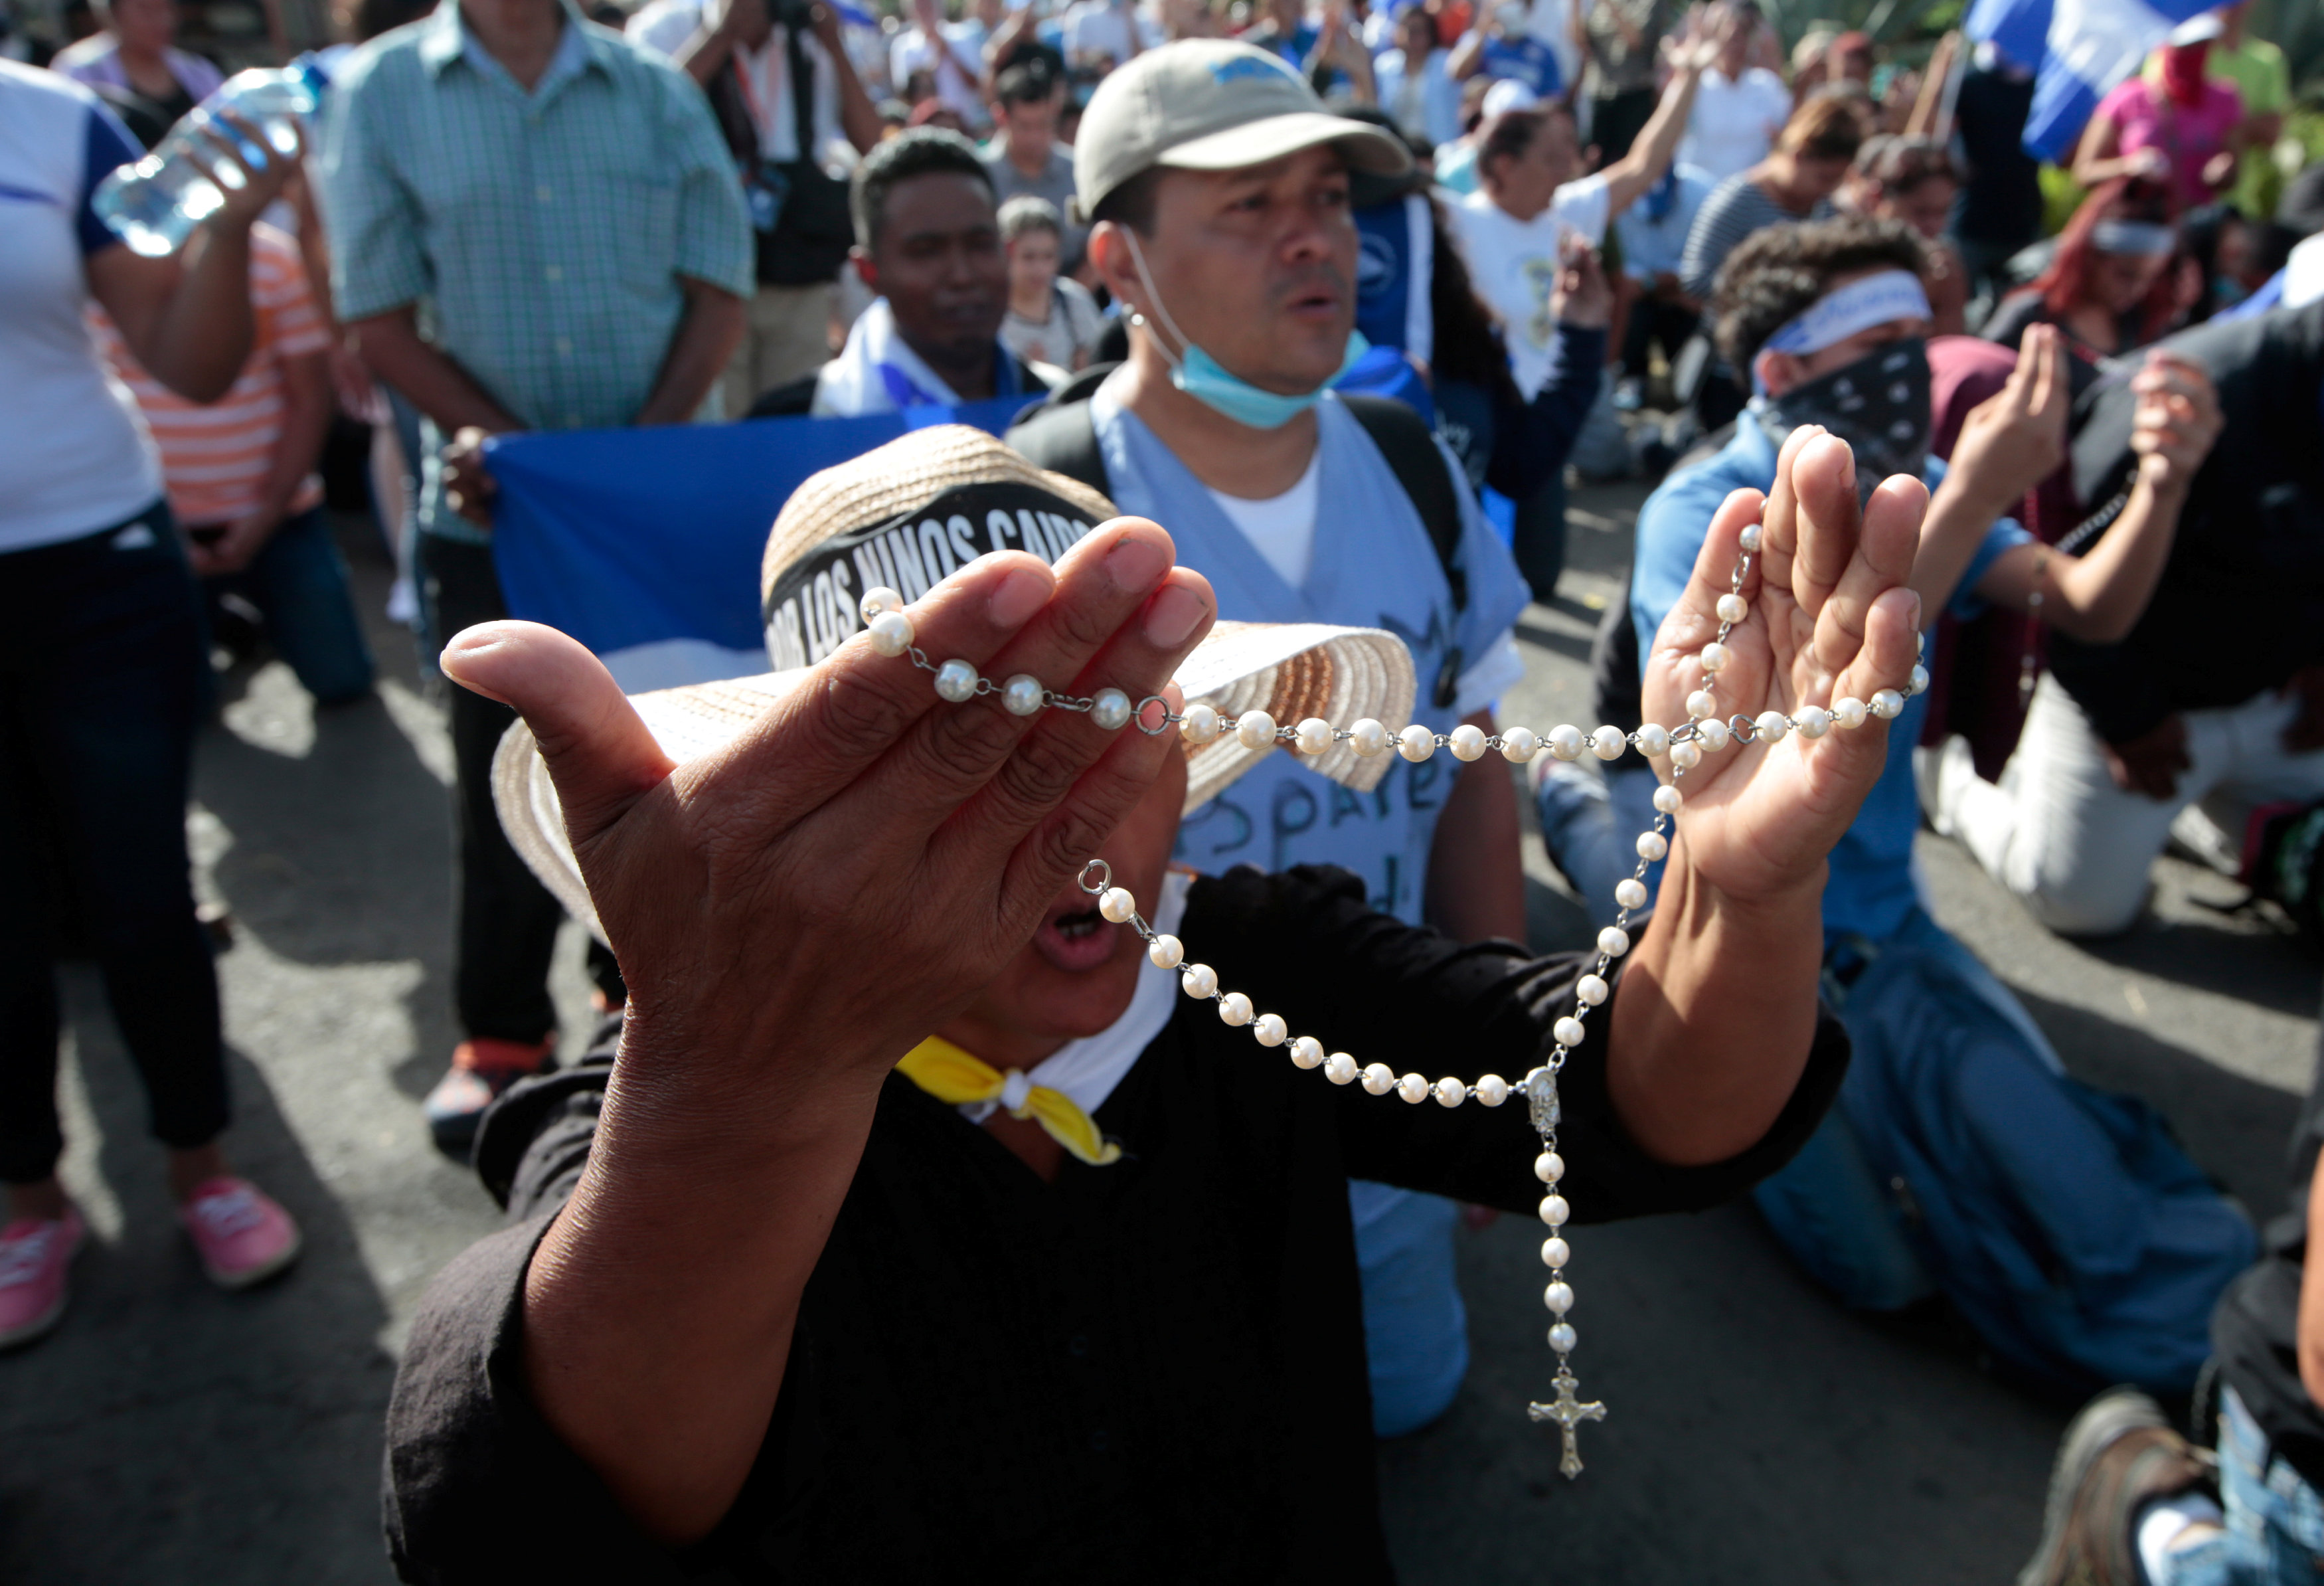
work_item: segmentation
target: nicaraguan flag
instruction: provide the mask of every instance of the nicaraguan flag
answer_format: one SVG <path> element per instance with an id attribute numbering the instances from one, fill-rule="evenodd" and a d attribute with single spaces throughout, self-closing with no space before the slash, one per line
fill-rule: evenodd
<path id="1" fill-rule="evenodd" d="M 486 452 L 497 484 L 493 556 L 512 615 L 557 627 L 599 655 L 627 693 L 761 673 L 769 669 L 760 602 L 761 564 L 770 528 L 788 495 L 811 475 L 930 424 L 963 422 L 999 434 L 1026 401 L 1013 397 L 961 406 L 860 418 L 796 418 L 721 424 L 519 434 L 493 439 Z"/>
<path id="2" fill-rule="evenodd" d="M 2176 25 L 2216 6 L 2218 0 L 1976 0 L 1963 27 L 1972 39 L 1992 42 L 2008 60 L 2036 69 L 2036 88 L 2024 138 L 2024 148 L 2038 158 L 2064 162 L 2103 95 L 2131 75 Z"/>

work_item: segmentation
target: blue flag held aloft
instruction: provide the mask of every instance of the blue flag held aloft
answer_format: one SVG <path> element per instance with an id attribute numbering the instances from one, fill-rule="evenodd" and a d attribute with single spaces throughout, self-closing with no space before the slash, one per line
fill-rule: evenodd
<path id="1" fill-rule="evenodd" d="M 2036 88 L 2023 141 L 2024 149 L 2039 159 L 2064 162 L 2103 96 L 2129 77 L 2176 25 L 2216 6 L 2218 0 L 1976 0 L 1963 26 L 1969 38 L 1992 44 L 2008 60 L 2036 70 Z"/>
<path id="2" fill-rule="evenodd" d="M 810 475 L 928 425 L 960 422 L 1001 434 L 1025 401 L 1012 398 L 857 418 L 793 418 L 714 425 L 518 434 L 489 442 L 487 460 L 498 485 L 493 554 L 512 615 L 558 628 L 598 654 L 627 693 L 755 674 L 769 669 L 760 604 L 761 562 L 772 521 L 794 490 Z"/>

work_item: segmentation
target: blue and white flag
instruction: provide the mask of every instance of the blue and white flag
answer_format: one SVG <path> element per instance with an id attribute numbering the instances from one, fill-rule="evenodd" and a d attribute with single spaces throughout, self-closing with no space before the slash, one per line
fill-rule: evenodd
<path id="1" fill-rule="evenodd" d="M 2036 88 L 2022 143 L 2028 152 L 2043 160 L 2064 162 L 2104 94 L 2129 77 L 2178 24 L 2216 6 L 2218 0 L 1976 0 L 1963 26 L 1971 39 L 1991 42 L 2010 60 L 2036 69 Z"/>
<path id="2" fill-rule="evenodd" d="M 518 434 L 490 441 L 486 455 L 497 484 L 493 556 L 511 614 L 558 628 L 596 652 L 628 693 L 751 675 L 770 669 L 761 613 L 761 562 L 772 521 L 792 492 L 808 476 L 929 424 L 964 423 L 999 434 L 1025 404 L 1020 397 L 862 418 L 796 418 L 714 425 Z"/>

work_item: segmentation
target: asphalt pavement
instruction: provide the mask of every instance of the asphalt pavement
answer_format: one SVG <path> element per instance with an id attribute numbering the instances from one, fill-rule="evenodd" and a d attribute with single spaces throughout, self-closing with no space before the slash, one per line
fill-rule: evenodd
<path id="1" fill-rule="evenodd" d="M 497 1218 L 474 1178 L 431 1150 L 417 1107 L 457 1037 L 448 1013 L 449 764 L 440 705 L 415 667 L 410 638 L 378 620 L 387 570 L 365 528 L 342 524 L 383 669 L 375 699 L 318 714 L 279 662 L 238 670 L 200 747 L 192 829 L 200 894 L 231 910 L 235 941 L 219 960 L 238 1108 L 234 1159 L 294 1210 L 309 1240 L 301 1265 L 281 1282 L 237 1296 L 211 1289 L 173 1223 L 137 1084 L 89 971 L 67 970 L 66 1178 L 96 1235 L 75 1271 L 73 1307 L 54 1338 L 0 1360 L 0 1582 L 334 1583 L 388 1581 L 376 1521 L 381 1420 L 399 1346 L 429 1277 Z M 1938 1322 L 1897 1328 L 1842 1314 L 1799 1277 L 1746 1207 L 1580 1231 L 1573 1237 L 1583 1391 L 1610 1413 L 1582 1432 L 1587 1473 L 1571 1484 L 1555 1474 L 1557 1440 L 1523 1413 L 1549 1389 L 1536 1226 L 1512 1217 L 1462 1238 L 1474 1364 L 1459 1402 L 1439 1425 L 1380 1449 L 1386 1525 L 1407 1583 L 2003 1583 L 2032 1548 L 2049 1456 L 2069 1411 L 1996 1381 L 1971 1343 Z M 2265 919 L 2227 910 L 2234 887 L 2179 861 L 2163 862 L 2151 917 L 2118 941 L 2069 945 L 2039 929 L 1950 844 L 1924 835 L 1921 858 L 1935 911 L 2013 985 L 2077 1074 L 2162 1106 L 2200 1161 L 2255 1207 L 2275 1203 L 2283 1145 L 2315 1056 L 2317 965 Z M 1532 673 L 1504 715 L 1538 726 L 1588 720 L 1588 637 L 1628 561 L 1634 486 L 1577 492 L 1572 566 L 1555 605 L 1532 607 L 1519 629 Z M 1579 945 L 1582 916 L 1528 839 L 1531 923 L 1536 946 Z M 555 978 L 569 1036 L 586 1022 L 578 934 L 567 930 Z"/>

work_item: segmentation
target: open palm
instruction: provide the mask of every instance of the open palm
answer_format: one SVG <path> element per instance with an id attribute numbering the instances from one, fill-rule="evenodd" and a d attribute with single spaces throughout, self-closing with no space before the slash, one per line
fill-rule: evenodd
<path id="1" fill-rule="evenodd" d="M 1870 698 L 1880 688 L 1904 689 L 1915 661 L 1921 603 L 1907 586 L 1929 494 L 1919 481 L 1900 475 L 1883 482 L 1859 508 L 1852 453 L 1840 438 L 1810 426 L 1786 438 L 1771 494 L 1738 490 L 1716 512 L 1686 591 L 1664 620 L 1644 665 L 1644 719 L 1670 725 L 1687 720 L 1687 698 L 1711 679 L 1720 721 Z M 1764 897 L 1795 887 L 1818 871 L 1884 769 L 1887 726 L 1870 717 L 1853 729 L 1836 724 L 1816 740 L 1799 733 L 1711 751 L 1678 781 L 1685 804 L 1675 823 L 1683 860 L 1701 880 L 1734 898 Z M 1746 528 L 1759 525 L 1761 546 L 1739 590 L 1749 610 L 1726 638 L 1729 659 L 1714 676 L 1704 673 L 1700 653 L 1719 634 L 1718 600 L 1729 591 Z"/>

